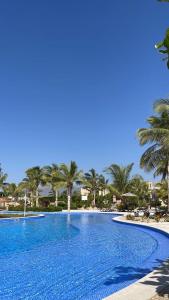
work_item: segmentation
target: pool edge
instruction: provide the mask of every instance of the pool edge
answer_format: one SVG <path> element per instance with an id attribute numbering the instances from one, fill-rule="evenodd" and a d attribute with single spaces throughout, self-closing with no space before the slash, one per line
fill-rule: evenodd
<path id="1" fill-rule="evenodd" d="M 134 283 L 108 296 L 102 299 L 103 300 L 150 300 L 153 296 L 157 294 L 157 287 L 159 292 L 165 288 L 169 279 L 169 259 L 168 259 L 162 263 L 161 266 L 155 269 L 151 272 Z M 158 228 L 159 223 L 156 223 L 152 225 L 144 223 L 142 224 L 133 221 L 123 220 L 120 218 L 126 214 L 121 214 L 121 215 L 112 219 L 113 222 L 130 225 L 133 226 L 141 226 L 152 230 L 157 231 L 164 235 L 169 237 L 169 224 L 167 224 L 168 226 L 168 230 L 164 229 Z M 157 278 L 161 280 L 160 284 L 158 286 L 158 283 Z"/>

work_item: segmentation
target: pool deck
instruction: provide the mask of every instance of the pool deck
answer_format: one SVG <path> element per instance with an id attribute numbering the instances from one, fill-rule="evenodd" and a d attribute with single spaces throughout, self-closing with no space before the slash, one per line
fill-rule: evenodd
<path id="1" fill-rule="evenodd" d="M 161 265 L 162 266 L 158 268 L 133 284 L 103 299 L 104 300 L 145 300 L 158 299 L 158 298 L 159 297 L 155 295 L 164 294 L 169 295 L 169 260 L 166 261 L 166 262 Z M 121 222 L 139 225 L 144 225 L 148 227 L 158 229 L 164 231 L 164 232 L 169 234 L 169 222 L 157 223 L 151 223 L 139 222 L 129 221 L 124 219 L 124 216 L 119 216 L 115 218 L 115 221 L 120 221 Z M 165 299 L 169 299 L 168 296 L 167 298 L 163 298 Z"/>

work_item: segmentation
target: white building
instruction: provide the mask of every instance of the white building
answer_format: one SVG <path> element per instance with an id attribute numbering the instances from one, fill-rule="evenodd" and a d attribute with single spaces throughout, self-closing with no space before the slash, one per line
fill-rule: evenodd
<path id="1" fill-rule="evenodd" d="M 89 190 L 85 189 L 86 188 L 82 188 L 80 189 L 81 199 L 83 201 L 87 201 L 88 199 L 89 194 L 90 194 Z"/>

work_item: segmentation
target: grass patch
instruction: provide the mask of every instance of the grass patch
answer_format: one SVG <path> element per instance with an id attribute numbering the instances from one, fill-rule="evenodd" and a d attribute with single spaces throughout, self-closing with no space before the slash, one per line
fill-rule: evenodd
<path id="1" fill-rule="evenodd" d="M 1 214 L 0 212 L 0 218 L 17 218 L 24 217 L 24 215 L 22 214 Z M 38 215 L 32 214 L 26 214 L 25 217 L 37 216 Z"/>

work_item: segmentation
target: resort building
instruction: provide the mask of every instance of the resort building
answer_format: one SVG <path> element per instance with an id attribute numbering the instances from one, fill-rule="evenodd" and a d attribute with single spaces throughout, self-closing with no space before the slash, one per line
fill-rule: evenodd
<path id="1" fill-rule="evenodd" d="M 109 190 L 108 189 L 104 189 L 106 190 L 99 191 L 99 196 L 107 196 L 105 195 L 109 194 Z"/>
<path id="2" fill-rule="evenodd" d="M 4 197 L 0 197 L 0 209 L 2 210 L 3 209 L 7 209 L 7 211 L 9 206 L 15 206 L 13 207 L 19 206 L 19 203 L 8 198 Z"/>
<path id="3" fill-rule="evenodd" d="M 81 196 L 81 200 L 86 201 L 88 200 L 88 197 L 90 193 L 90 191 L 84 188 L 81 188 L 80 191 Z M 105 195 L 109 194 L 109 190 L 108 189 L 104 189 L 106 190 L 99 191 L 99 196 L 107 196 Z"/>
<path id="4" fill-rule="evenodd" d="M 83 201 L 87 201 L 88 199 L 89 194 L 90 194 L 89 190 L 85 189 L 86 188 L 82 188 L 80 189 L 81 199 Z"/>
<path id="5" fill-rule="evenodd" d="M 158 190 L 159 188 L 157 185 L 158 182 L 156 182 L 156 183 L 151 181 L 147 181 L 147 183 L 149 191 Z"/>

